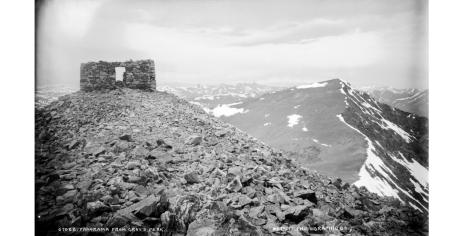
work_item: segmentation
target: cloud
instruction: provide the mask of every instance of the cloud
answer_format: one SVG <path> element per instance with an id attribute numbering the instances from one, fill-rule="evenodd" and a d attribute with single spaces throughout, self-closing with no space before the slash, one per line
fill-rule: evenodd
<path id="1" fill-rule="evenodd" d="M 414 1 L 395 1 L 393 5 L 382 1 L 349 0 L 343 1 L 277 1 L 270 5 L 267 1 L 141 1 L 92 1 L 55 0 L 49 1 L 41 15 L 38 31 L 38 82 L 68 82 L 78 85 L 79 63 L 91 60 L 117 60 L 155 58 L 159 83 L 171 81 L 194 83 L 212 83 L 254 81 L 281 83 L 313 82 L 334 77 L 344 78 L 357 85 L 385 84 L 398 87 L 408 86 L 419 77 L 422 82 L 427 80 L 427 48 L 425 24 L 426 14 L 421 3 Z"/>
<path id="2" fill-rule="evenodd" d="M 314 40 L 323 37 L 345 34 L 352 30 L 345 26 L 345 21 L 339 20 L 333 20 L 321 18 L 303 22 L 289 22 L 276 25 L 262 30 L 249 30 L 242 33 L 247 37 L 240 36 L 240 39 L 235 42 L 238 45 L 246 46 L 247 45 L 263 44 L 270 43 L 274 44 L 281 43 L 298 43 L 298 42 Z"/>
<path id="3" fill-rule="evenodd" d="M 279 35 L 265 32 L 253 32 L 242 35 L 233 35 L 223 34 L 219 31 L 208 30 L 189 31 L 138 24 L 128 26 L 129 42 L 129 47 L 134 50 L 140 51 L 144 50 L 147 55 L 154 57 L 160 67 L 165 67 L 171 77 L 179 78 L 181 74 L 175 75 L 175 72 L 188 73 L 202 81 L 211 81 L 220 77 L 234 80 L 252 77 L 261 77 L 273 72 L 291 74 L 295 71 L 308 70 L 315 68 L 349 68 L 366 66 L 375 62 L 382 54 L 382 40 L 374 33 L 353 32 L 340 35 L 320 37 L 310 40 L 299 40 L 291 43 L 275 42 L 263 35 Z M 265 43 L 256 44 L 256 37 L 262 42 L 265 38 Z M 243 46 L 243 42 L 250 42 L 254 43 Z M 159 70 L 161 75 L 164 70 Z M 285 32 L 281 35 L 289 35 Z"/>

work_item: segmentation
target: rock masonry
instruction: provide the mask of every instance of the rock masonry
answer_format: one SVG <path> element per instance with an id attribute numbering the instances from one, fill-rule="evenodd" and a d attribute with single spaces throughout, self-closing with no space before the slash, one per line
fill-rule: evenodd
<path id="1" fill-rule="evenodd" d="M 109 90 L 119 87 L 123 87 L 146 90 L 156 90 L 155 69 L 154 60 L 142 60 L 134 61 L 130 60 L 123 62 L 107 62 L 103 61 L 82 63 L 80 69 L 80 88 L 82 91 Z M 124 67 L 125 71 L 123 74 L 123 81 L 116 81 L 116 67 Z"/>
<path id="2" fill-rule="evenodd" d="M 389 198 L 383 198 L 339 180 L 331 179 L 300 166 L 277 150 L 270 147 L 229 125 L 208 115 L 197 106 L 164 92 L 148 92 L 124 88 L 102 93 L 79 92 L 65 96 L 36 111 L 36 235 L 59 235 L 58 229 L 66 228 L 149 229 L 162 229 L 154 232 L 119 232 L 105 231 L 102 235 L 301 235 L 321 234 L 326 235 L 427 235 L 427 217 L 415 210 Z"/>

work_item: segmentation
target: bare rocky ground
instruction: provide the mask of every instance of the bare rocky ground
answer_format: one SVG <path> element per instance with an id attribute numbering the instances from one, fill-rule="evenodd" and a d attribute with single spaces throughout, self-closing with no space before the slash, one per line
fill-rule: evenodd
<path id="1" fill-rule="evenodd" d="M 47 106 L 36 111 L 36 235 L 100 235 L 94 232 L 62 232 L 63 227 L 109 228 L 102 235 L 308 235 L 427 235 L 428 217 L 391 199 L 382 198 L 337 179 L 330 179 L 310 170 L 301 167 L 279 151 L 268 146 L 233 127 L 208 115 L 198 107 L 167 93 L 121 89 L 117 90 L 87 93 L 79 92 L 64 96 Z M 161 229 L 161 231 L 145 232 L 110 232 L 120 228 L 144 230 Z"/>

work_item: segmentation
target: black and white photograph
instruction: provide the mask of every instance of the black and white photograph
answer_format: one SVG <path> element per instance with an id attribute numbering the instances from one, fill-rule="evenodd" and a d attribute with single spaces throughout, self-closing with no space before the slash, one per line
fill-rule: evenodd
<path id="1" fill-rule="evenodd" d="M 34 8 L 34 118 L 33 179 L 34 235 L 144 235 L 177 236 L 262 235 L 429 235 L 430 180 L 429 175 L 429 131 L 428 0 L 247 0 L 36 0 Z"/>

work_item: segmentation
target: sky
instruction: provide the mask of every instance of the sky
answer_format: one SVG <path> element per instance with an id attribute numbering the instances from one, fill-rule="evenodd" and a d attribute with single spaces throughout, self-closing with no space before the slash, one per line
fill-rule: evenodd
<path id="1" fill-rule="evenodd" d="M 209 84 L 249 82 L 280 86 L 290 86 L 338 78 L 348 81 L 355 86 L 389 86 L 397 88 L 428 88 L 428 64 L 427 0 L 421 0 L 208 0 L 45 0 L 36 13 L 36 81 L 38 86 L 60 84 L 78 87 L 80 63 L 91 61 L 121 61 L 154 58 L 156 67 L 156 80 L 159 85 L 174 83 L 197 84 Z"/>

